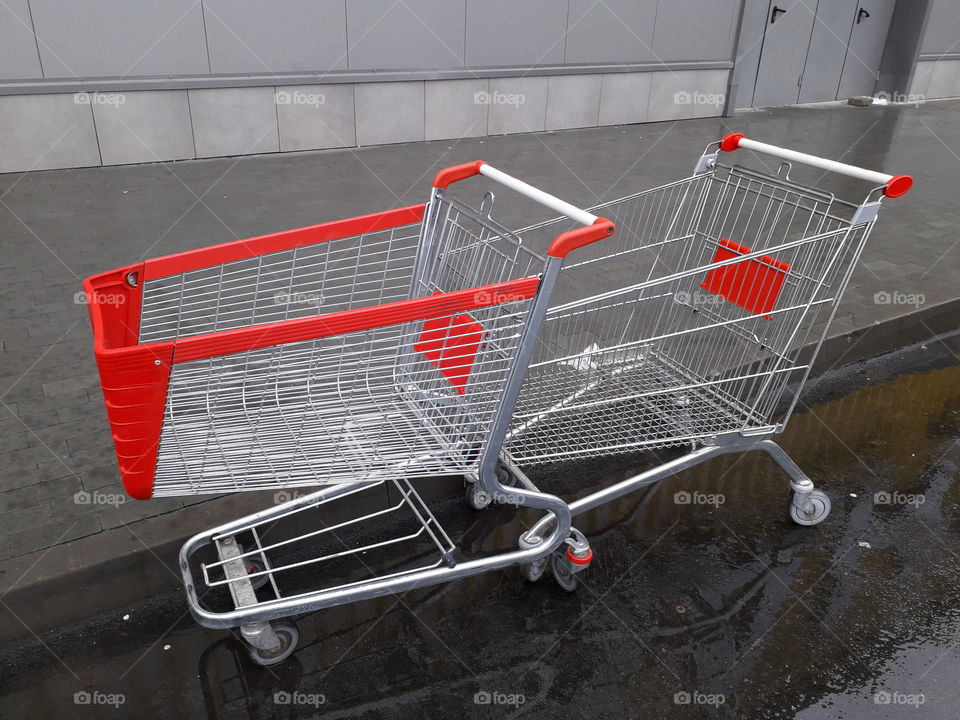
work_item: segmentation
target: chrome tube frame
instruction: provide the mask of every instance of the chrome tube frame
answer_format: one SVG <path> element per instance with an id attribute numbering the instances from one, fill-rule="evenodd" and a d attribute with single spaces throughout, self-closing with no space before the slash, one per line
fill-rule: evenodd
<path id="1" fill-rule="evenodd" d="M 804 473 L 781 447 L 769 437 L 745 437 L 736 432 L 715 438 L 715 444 L 705 445 L 679 457 L 576 500 L 569 504 L 570 516 L 575 517 L 645 487 L 652 485 L 680 472 L 722 455 L 755 451 L 766 452 L 794 483 L 809 482 Z M 553 515 L 546 515 L 523 535 L 527 543 L 535 543 L 548 529 L 553 531 L 554 521 Z"/>
<path id="2" fill-rule="evenodd" d="M 471 481 L 492 498 L 508 495 L 512 504 L 545 512 L 536 524 L 518 538 L 520 548 L 458 563 L 453 554 L 454 545 L 440 527 L 446 547 L 431 536 L 442 555 L 433 565 L 408 569 L 332 587 L 283 597 L 269 567 L 252 575 L 267 575 L 273 584 L 274 599 L 259 601 L 240 563 L 260 553 L 266 563 L 266 551 L 287 541 L 261 547 L 256 526 L 372 487 L 370 483 L 357 482 L 335 485 L 199 533 L 183 544 L 179 557 L 190 611 L 198 623 L 210 628 L 250 627 L 291 616 L 421 588 L 523 564 L 541 573 L 549 555 L 568 542 L 574 551 L 590 551 L 585 538 L 572 525 L 573 518 L 699 464 L 726 454 L 763 451 L 789 476 L 794 508 L 809 508 L 814 485 L 772 437 L 782 430 L 797 404 L 798 390 L 781 422 L 754 427 L 707 429 L 681 456 L 568 503 L 556 495 L 540 491 L 525 477 L 509 451 L 511 427 L 515 413 L 522 416 L 521 393 L 531 367 L 536 371 L 535 352 L 542 334 L 549 332 L 552 315 L 624 294 L 622 289 L 573 300 L 551 309 L 550 304 L 564 265 L 564 258 L 537 256 L 527 271 L 533 275 L 543 260 L 542 272 L 516 343 L 514 361 L 507 371 Z M 838 225 L 796 238 L 785 236 L 775 250 L 782 252 L 827 237 L 862 231 L 841 274 L 825 327 L 812 348 L 815 357 L 871 231 L 880 203 L 876 187 L 860 206 L 835 200 L 832 195 L 813 199 L 825 205 L 818 218 Z M 424 215 L 408 293 L 409 298 L 427 294 L 433 254 L 443 254 L 442 224 L 450 219 L 444 215 L 444 188 L 434 187 Z M 204 608 L 191 567 L 192 557 L 203 547 L 216 545 L 220 561 L 203 567 L 205 586 L 228 585 L 236 609 L 218 613 Z M 476 171 L 583 224 L 597 220 L 596 216 L 480 163 Z M 656 278 L 640 276 L 626 289 L 640 296 L 649 288 L 702 273 L 706 265 L 683 266 Z M 719 144 L 710 145 L 703 153 L 691 179 L 662 187 L 689 191 L 688 184 L 700 175 L 718 171 Z M 762 262 L 770 248 L 749 249 L 730 259 L 714 258 L 709 266 L 715 271 L 746 262 Z M 788 161 L 810 161 L 808 156 L 748 141 L 743 146 L 767 152 Z M 868 180 L 879 180 L 880 174 L 817 159 L 821 166 Z M 505 233 L 519 249 L 519 233 L 550 226 L 556 219 L 511 234 L 491 220 L 488 231 Z M 256 537 L 257 549 L 244 553 L 232 537 L 250 531 Z M 523 480 L 516 487 L 503 485 L 497 473 L 498 462 Z M 707 199 L 705 194 L 695 202 L 685 224 L 698 225 Z M 225 580 L 209 581 L 208 567 L 231 565 Z M 426 531 L 435 519 L 424 504 L 425 519 L 410 505 Z M 852 221 L 832 215 L 833 210 L 840 205 L 854 212 Z M 800 387 L 808 380 L 813 360 L 791 369 L 803 371 Z M 227 560 L 218 544 L 226 538 L 233 542 Z M 786 347 L 794 345 L 799 327 L 784 335 Z M 348 521 L 358 524 L 389 510 L 384 510 Z M 680 218 L 683 203 L 669 224 L 671 232 Z M 774 181 L 793 185 L 787 171 Z M 830 271 L 842 260 L 837 254 L 825 267 Z M 769 384 L 783 362 L 767 370 Z M 685 442 L 678 436 L 671 436 L 667 445 Z M 805 524 L 817 523 L 829 510 L 828 500 L 825 513 Z M 590 352 L 584 350 L 583 357 L 572 359 L 590 361 Z M 809 311 L 815 297 L 812 293 L 805 310 Z M 355 549 L 327 557 L 361 552 Z M 718 329 L 734 321 L 716 322 Z M 563 356 L 548 362 L 568 362 Z"/>

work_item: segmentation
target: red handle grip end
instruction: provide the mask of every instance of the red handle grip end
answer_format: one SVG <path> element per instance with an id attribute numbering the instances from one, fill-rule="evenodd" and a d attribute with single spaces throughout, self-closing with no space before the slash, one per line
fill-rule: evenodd
<path id="1" fill-rule="evenodd" d="M 591 225 L 582 227 L 562 233 L 552 242 L 548 251 L 549 256 L 557 258 L 565 258 L 569 252 L 613 234 L 615 230 L 615 224 L 608 219 L 600 217 Z"/>
<path id="2" fill-rule="evenodd" d="M 893 198 L 900 197 L 910 190 L 913 184 L 913 177 L 906 175 L 896 175 L 888 182 L 884 190 L 884 195 Z"/>
<path id="3" fill-rule="evenodd" d="M 446 168 L 437 173 L 433 182 L 433 187 L 440 189 L 445 189 L 452 183 L 462 180 L 480 173 L 480 167 L 486 163 L 483 161 L 475 161 Z"/>
<path id="4" fill-rule="evenodd" d="M 746 136 L 742 133 L 729 133 L 720 141 L 720 149 L 726 152 L 731 152 L 735 150 L 739 147 L 740 140 Z"/>

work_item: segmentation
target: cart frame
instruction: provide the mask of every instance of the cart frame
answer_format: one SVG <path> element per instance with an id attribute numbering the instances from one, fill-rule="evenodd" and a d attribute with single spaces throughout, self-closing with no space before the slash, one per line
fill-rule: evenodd
<path id="1" fill-rule="evenodd" d="M 581 227 L 561 232 L 550 245 L 529 304 L 515 352 L 474 469 L 466 474 L 468 503 L 479 510 L 508 496 L 511 504 L 544 511 L 542 518 L 518 539 L 518 549 L 460 562 L 453 556 L 454 545 L 406 479 L 388 476 L 377 482 L 340 483 L 194 535 L 181 547 L 180 565 L 191 613 L 200 624 L 214 628 L 239 627 L 255 661 L 267 665 L 282 661 L 296 648 L 297 632 L 283 618 L 520 565 L 527 580 L 539 580 L 549 561 L 557 581 L 568 590 L 576 586 L 575 575 L 588 567 L 593 554 L 588 541 L 572 524 L 572 518 L 705 461 L 725 454 L 758 451 L 766 453 L 788 476 L 793 494 L 789 514 L 800 525 L 818 524 L 830 511 L 830 502 L 771 437 L 784 429 L 836 312 L 837 306 L 875 221 L 883 197 L 899 197 L 913 184 L 909 177 L 888 175 L 750 140 L 736 133 L 708 146 L 696 163 L 693 178 L 714 173 L 722 153 L 742 148 L 781 159 L 780 180 L 788 182 L 791 163 L 800 163 L 875 184 L 853 212 L 846 230 L 858 229 L 860 233 L 839 281 L 826 323 L 806 363 L 790 368 L 803 373 L 782 421 L 715 433 L 692 441 L 689 453 L 569 503 L 533 484 L 504 447 L 567 254 L 614 234 L 614 223 L 537 189 L 480 161 L 445 169 L 436 176 L 428 204 L 398 211 L 407 219 L 423 219 L 409 293 L 412 303 L 427 303 L 435 265 L 431 263 L 450 204 L 444 195 L 451 184 L 479 174 L 555 211 Z M 393 508 L 412 512 L 422 529 L 415 534 L 429 539 L 438 551 L 437 560 L 429 564 L 347 584 L 283 597 L 274 576 L 288 567 L 272 567 L 267 552 L 284 543 L 264 545 L 257 529 L 303 512 L 321 509 L 379 484 L 390 485 L 399 499 Z M 205 606 L 194 568 L 197 553 L 215 546 L 218 561 L 202 565 L 202 586 L 227 586 L 235 609 L 216 612 Z M 87 292 L 94 296 L 107 284 L 122 285 L 132 273 L 151 273 L 151 265 L 111 272 L 87 281 Z M 748 249 L 732 259 L 717 258 L 710 267 L 722 269 L 755 260 L 767 262 L 761 251 Z M 118 362 L 108 347 L 97 351 L 102 375 Z M 143 488 L 143 463 L 126 468 L 136 488 Z M 188 358 L 192 347 L 212 352 L 210 339 L 202 337 L 186 344 Z M 274 599 L 258 599 L 258 582 L 271 582 Z M 360 515 L 342 525 L 362 524 L 388 510 Z M 235 538 L 246 533 L 254 538 L 254 548 L 242 548 Z M 153 273 L 183 264 L 162 258 Z M 96 334 L 103 334 L 101 317 L 90 307 Z M 382 227 L 386 221 L 382 216 L 368 216 L 367 225 Z M 365 546 L 364 551 L 391 544 L 383 541 Z M 465 301 L 457 308 L 464 311 L 474 306 Z M 412 313 L 406 321 L 429 318 Z M 200 258 L 211 259 L 210 251 L 200 251 Z M 222 579 L 212 579 L 212 569 L 222 574 Z M 349 549 L 330 558 L 360 551 Z M 339 527 L 316 530 L 313 536 Z"/>

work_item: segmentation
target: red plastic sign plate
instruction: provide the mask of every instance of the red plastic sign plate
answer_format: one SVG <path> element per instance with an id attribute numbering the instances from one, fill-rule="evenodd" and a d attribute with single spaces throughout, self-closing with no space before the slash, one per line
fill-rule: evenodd
<path id="1" fill-rule="evenodd" d="M 462 396 L 465 391 L 465 387 L 484 334 L 483 327 L 467 313 L 452 315 L 426 320 L 422 333 L 413 348 L 422 354 L 445 376 Z"/>
<path id="2" fill-rule="evenodd" d="M 770 313 L 776 302 L 787 274 L 791 268 L 789 264 L 764 255 L 759 258 L 755 258 L 713 269 L 709 271 L 701 287 L 755 314 L 765 315 L 767 319 L 772 319 Z M 720 242 L 713 259 L 714 264 L 751 253 L 750 248 L 724 238 Z"/>

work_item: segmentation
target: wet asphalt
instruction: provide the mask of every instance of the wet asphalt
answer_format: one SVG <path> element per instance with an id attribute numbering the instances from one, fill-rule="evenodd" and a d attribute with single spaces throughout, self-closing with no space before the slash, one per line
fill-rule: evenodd
<path id="1" fill-rule="evenodd" d="M 957 718 L 960 714 L 960 366 L 960 336 L 953 335 L 834 371 L 811 381 L 781 443 L 833 502 L 832 514 L 816 528 L 797 527 L 788 519 L 789 482 L 768 459 L 756 454 L 719 458 L 578 518 L 576 525 L 590 537 L 596 555 L 576 594 L 566 593 L 548 576 L 528 584 L 515 568 L 451 584 L 329 610 L 298 619 L 301 647 L 290 660 L 269 670 L 253 665 L 231 633 L 200 628 L 190 619 L 183 596 L 176 592 L 0 650 L 0 718 L 511 718 Z M 456 497 L 431 506 L 466 554 L 511 548 L 530 517 L 506 506 L 475 514 Z M 575 496 L 643 469 L 658 460 L 650 455 L 540 469 L 533 476 L 544 489 Z M 677 494 L 685 491 L 712 498 L 712 504 L 677 503 Z"/>

